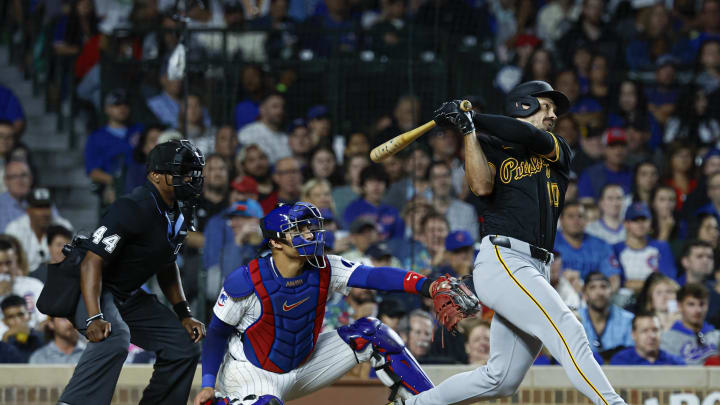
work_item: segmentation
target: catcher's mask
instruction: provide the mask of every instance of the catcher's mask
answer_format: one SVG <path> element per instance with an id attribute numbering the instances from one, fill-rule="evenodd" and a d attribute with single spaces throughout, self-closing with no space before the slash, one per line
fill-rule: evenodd
<path id="1" fill-rule="evenodd" d="M 529 81 L 518 85 L 509 92 L 506 97 L 505 108 L 506 115 L 513 117 L 527 117 L 536 113 L 540 107 L 537 98 L 542 97 L 550 98 L 555 104 L 556 108 L 555 112 L 557 116 L 561 116 L 568 111 L 570 103 L 566 95 L 553 89 L 551 85 L 543 81 L 535 80 L 537 81 Z"/>
<path id="2" fill-rule="evenodd" d="M 176 200 L 183 202 L 191 201 L 199 197 L 202 191 L 204 178 L 203 171 L 205 160 L 201 151 L 188 140 L 174 140 L 156 145 L 151 151 L 148 157 L 147 171 L 163 174 L 170 174 L 172 177 L 172 184 Z"/>
<path id="3" fill-rule="evenodd" d="M 320 268 L 326 265 L 324 254 L 325 244 L 323 218 L 318 208 L 308 202 L 299 202 L 292 205 L 281 205 L 275 208 L 262 219 L 260 223 L 264 239 L 263 244 L 267 244 L 270 239 L 275 239 L 296 249 L 299 255 L 305 257 L 312 266 Z M 286 235 L 290 235 L 290 242 L 286 239 Z"/>

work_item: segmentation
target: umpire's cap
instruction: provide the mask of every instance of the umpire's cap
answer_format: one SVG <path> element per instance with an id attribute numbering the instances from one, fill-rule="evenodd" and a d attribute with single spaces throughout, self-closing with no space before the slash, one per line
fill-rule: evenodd
<path id="1" fill-rule="evenodd" d="M 557 116 L 561 116 L 568 111 L 570 104 L 569 100 L 566 95 L 553 89 L 551 85 L 544 81 L 535 80 L 537 81 L 530 81 L 520 84 L 511 90 L 506 97 L 505 110 L 506 114 L 513 117 L 527 117 L 534 114 L 539 108 L 539 103 L 536 97 L 546 97 L 551 99 L 555 103 L 556 109 L 555 111 Z"/>

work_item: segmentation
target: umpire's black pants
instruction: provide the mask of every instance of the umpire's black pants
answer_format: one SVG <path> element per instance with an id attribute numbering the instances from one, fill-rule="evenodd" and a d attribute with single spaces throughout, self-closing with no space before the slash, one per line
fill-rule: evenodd
<path id="1" fill-rule="evenodd" d="M 157 357 L 149 384 L 144 391 L 140 404 L 186 404 L 200 353 L 199 344 L 194 344 L 173 311 L 159 302 L 155 296 L 140 290 L 124 302 L 115 300 L 110 292 L 103 291 L 101 299 L 101 307 L 105 320 L 111 323 L 111 334 L 101 342 L 88 344 L 71 378 L 59 400 L 72 405 L 89 404 L 110 404 L 124 362 L 128 354 L 130 342 L 146 350 L 156 352 Z M 85 321 L 88 317 L 84 301 L 80 298 L 76 311 L 74 323 L 81 333 L 86 333 Z"/>

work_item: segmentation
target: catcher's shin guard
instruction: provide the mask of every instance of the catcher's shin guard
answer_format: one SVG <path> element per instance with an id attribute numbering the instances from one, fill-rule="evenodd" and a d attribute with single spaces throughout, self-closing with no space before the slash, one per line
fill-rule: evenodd
<path id="1" fill-rule="evenodd" d="M 235 398 L 226 397 L 222 398 L 216 397 L 214 400 L 208 401 L 202 405 L 285 405 L 279 398 L 271 395 L 256 396 L 258 395 L 249 395 L 242 399 L 242 400 Z"/>
<path id="2" fill-rule="evenodd" d="M 362 351 L 367 347 L 368 343 L 372 345 L 372 355 L 369 362 L 374 368 L 379 379 L 387 386 L 391 388 L 390 401 L 394 400 L 397 396 L 406 399 L 434 387 L 431 381 L 420 367 L 415 359 L 405 346 L 403 341 L 392 329 L 375 318 L 368 317 L 362 318 L 351 324 L 337 329 L 339 336 L 356 352 Z"/>

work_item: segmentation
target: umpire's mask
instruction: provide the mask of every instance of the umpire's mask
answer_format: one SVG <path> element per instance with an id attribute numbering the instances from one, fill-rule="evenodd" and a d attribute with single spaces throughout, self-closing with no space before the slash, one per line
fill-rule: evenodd
<path id="1" fill-rule="evenodd" d="M 188 140 L 174 140 L 156 145 L 151 151 L 148 158 L 147 167 L 147 172 L 153 172 L 172 175 L 172 183 L 176 200 L 180 202 L 191 202 L 196 199 L 201 195 L 204 180 L 203 171 L 205 160 L 201 151 Z"/>

